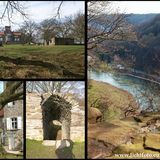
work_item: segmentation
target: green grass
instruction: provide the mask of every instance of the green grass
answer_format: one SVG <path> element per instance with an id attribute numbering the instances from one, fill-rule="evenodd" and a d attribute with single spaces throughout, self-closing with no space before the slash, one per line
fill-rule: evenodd
<path id="1" fill-rule="evenodd" d="M 0 146 L 0 159 L 23 159 L 23 155 L 18 155 L 6 153 L 4 149 L 3 150 L 2 146 Z"/>
<path id="2" fill-rule="evenodd" d="M 0 47 L 0 78 L 69 78 L 67 77 L 76 78 L 83 78 L 84 76 L 85 71 L 84 64 L 84 46 L 76 45 L 69 45 L 49 46 L 45 46 L 25 45 L 5 45 L 4 47 Z"/>
<path id="3" fill-rule="evenodd" d="M 28 140 L 27 138 L 26 145 L 26 158 L 49 158 L 56 159 L 57 157 L 55 153 L 55 147 L 51 146 L 46 146 L 42 145 L 42 141 Z M 84 142 L 75 142 L 73 147 L 73 151 L 72 149 L 74 156 L 75 154 L 75 159 L 84 159 Z"/>

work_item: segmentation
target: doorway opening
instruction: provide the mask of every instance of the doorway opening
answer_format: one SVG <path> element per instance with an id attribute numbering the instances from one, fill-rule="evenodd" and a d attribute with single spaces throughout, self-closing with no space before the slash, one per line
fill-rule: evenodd
<path id="1" fill-rule="evenodd" d="M 64 122 L 66 122 L 67 121 L 70 125 L 71 118 L 71 104 L 68 102 L 63 98 L 57 95 L 50 95 L 42 99 L 42 101 L 41 105 L 42 109 L 43 127 L 43 140 L 61 140 L 63 135 L 62 130 L 64 133 L 64 131 L 70 134 L 70 126 L 69 126 L 67 130 L 65 125 L 64 127 Z"/>

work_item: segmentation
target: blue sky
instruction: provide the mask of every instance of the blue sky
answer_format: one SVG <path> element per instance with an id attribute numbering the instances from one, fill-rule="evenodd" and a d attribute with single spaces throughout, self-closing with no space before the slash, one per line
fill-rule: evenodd
<path id="1" fill-rule="evenodd" d="M 0 93 L 3 92 L 3 81 L 0 81 Z"/>
<path id="2" fill-rule="evenodd" d="M 61 1 L 23 1 L 19 2 L 25 7 L 25 13 L 27 13 L 29 18 L 37 22 L 39 22 L 45 19 L 54 17 L 55 13 L 56 15 L 57 8 L 59 5 Z M 84 1 L 64 1 L 62 4 L 60 12 L 61 13 L 60 16 L 62 18 L 72 15 L 80 11 L 84 13 Z M 18 13 L 14 13 L 12 21 L 13 21 L 17 24 L 12 25 L 12 29 L 17 29 L 22 22 L 24 21 L 23 17 L 19 14 Z M 0 26 L 10 25 L 6 17 L 2 22 L 0 20 Z M 0 16 L 1 16 L 4 9 L 4 6 L 5 2 L 0 1 Z"/>

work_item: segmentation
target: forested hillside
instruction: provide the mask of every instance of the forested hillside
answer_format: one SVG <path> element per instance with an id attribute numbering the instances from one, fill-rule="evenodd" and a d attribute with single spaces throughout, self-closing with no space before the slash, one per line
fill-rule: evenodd
<path id="1" fill-rule="evenodd" d="M 143 71 L 147 73 L 156 75 L 160 75 L 160 53 L 159 55 L 160 49 L 160 16 L 159 14 L 135 15 L 131 14 L 126 16 L 126 20 L 133 25 L 135 33 L 136 38 L 132 40 L 115 40 L 105 41 L 104 46 L 104 51 L 97 51 L 96 53 L 100 60 L 100 61 L 104 61 L 111 64 L 116 62 L 117 65 L 117 63 L 123 65 L 128 68 L 132 68 L 138 70 Z M 146 17 L 148 16 L 149 18 Z M 118 63 L 117 61 L 118 58 Z"/>

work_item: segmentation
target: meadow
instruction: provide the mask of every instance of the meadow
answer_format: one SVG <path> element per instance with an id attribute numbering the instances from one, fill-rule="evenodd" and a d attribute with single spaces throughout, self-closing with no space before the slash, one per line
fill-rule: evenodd
<path id="1" fill-rule="evenodd" d="M 0 47 L 0 78 L 26 78 L 24 79 L 31 78 L 72 78 L 70 79 L 78 78 L 83 79 L 85 74 L 85 68 L 84 59 L 85 55 L 84 50 L 84 46 L 80 45 L 65 45 L 49 46 L 27 45 L 5 45 L 2 47 Z"/>
<path id="2" fill-rule="evenodd" d="M 46 146 L 42 145 L 42 141 L 31 140 L 27 139 L 26 144 L 26 158 L 41 158 L 39 159 L 46 158 L 44 159 L 49 158 L 56 159 L 58 158 L 55 153 L 55 147 L 53 146 Z M 73 147 L 73 151 L 72 149 L 75 159 L 84 159 L 84 154 L 85 156 L 84 149 L 84 142 L 75 142 Z"/>

